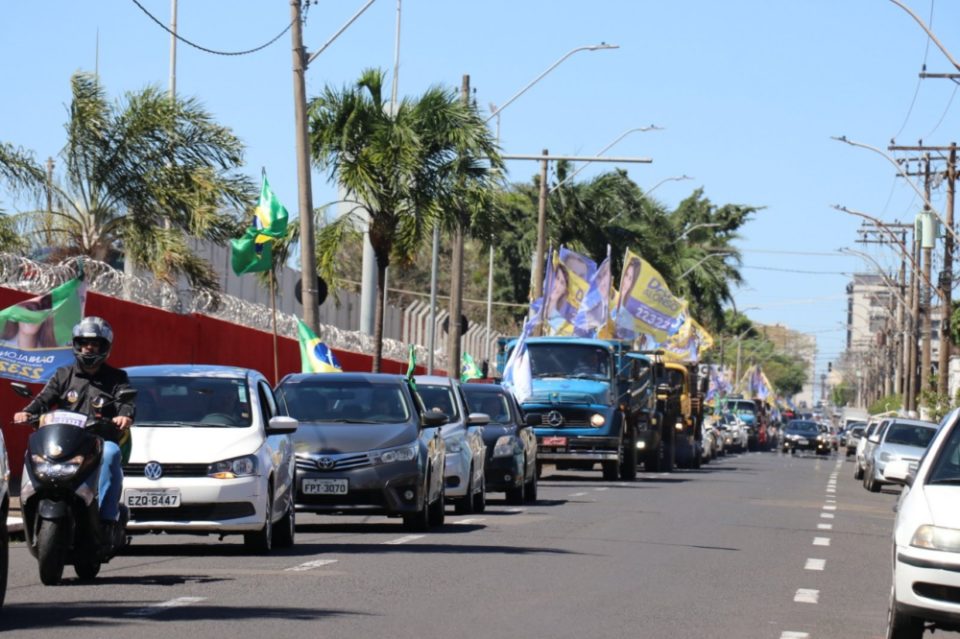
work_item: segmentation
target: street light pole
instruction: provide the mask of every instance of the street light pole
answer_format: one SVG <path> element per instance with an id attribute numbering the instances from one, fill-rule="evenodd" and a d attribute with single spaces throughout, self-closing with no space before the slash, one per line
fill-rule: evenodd
<path id="1" fill-rule="evenodd" d="M 719 251 L 717 252 L 712 252 L 708 254 L 700 260 L 694 265 L 681 274 L 678 279 L 682 280 L 686 277 L 702 264 L 709 259 L 713 257 L 720 256 L 725 256 L 733 254 L 729 251 Z"/>
<path id="2" fill-rule="evenodd" d="M 659 131 L 664 129 L 655 125 L 651 125 L 647 127 L 632 128 L 625 131 L 618 137 L 599 151 L 596 155 L 601 156 L 621 140 L 631 133 L 638 132 L 645 132 L 653 130 Z M 592 162 L 588 161 L 580 165 L 574 172 L 567 176 L 561 181 L 551 187 L 548 194 L 551 194 L 564 184 L 570 181 Z"/>

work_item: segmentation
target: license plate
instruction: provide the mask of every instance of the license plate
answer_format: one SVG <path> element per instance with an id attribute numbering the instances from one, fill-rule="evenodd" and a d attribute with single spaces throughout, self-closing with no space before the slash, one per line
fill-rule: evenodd
<path id="1" fill-rule="evenodd" d="M 131 490 L 125 491 L 125 501 L 127 506 L 131 508 L 175 508 L 180 506 L 181 495 L 179 489 L 153 490 Z"/>
<path id="2" fill-rule="evenodd" d="M 542 446 L 566 446 L 567 442 L 567 438 L 559 436 L 547 436 L 542 439 Z"/>
<path id="3" fill-rule="evenodd" d="M 311 479 L 307 478 L 302 480 L 301 487 L 303 495 L 344 495 L 348 493 L 348 479 Z"/>

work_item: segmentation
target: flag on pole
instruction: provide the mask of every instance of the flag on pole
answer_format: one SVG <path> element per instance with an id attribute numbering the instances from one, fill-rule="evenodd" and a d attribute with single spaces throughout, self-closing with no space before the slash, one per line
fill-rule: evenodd
<path id="1" fill-rule="evenodd" d="M 319 338 L 302 320 L 298 320 L 298 333 L 301 357 L 302 373 L 321 373 L 342 372 L 342 368 L 332 350 L 321 342 Z"/>
<path id="2" fill-rule="evenodd" d="M 502 378 L 502 385 L 511 391 L 515 396 L 517 400 L 521 404 L 532 395 L 532 373 L 530 360 L 526 342 L 528 331 L 526 325 L 512 351 L 504 367 Z"/>
<path id="3" fill-rule="evenodd" d="M 231 240 L 231 266 L 236 275 L 270 270 L 272 266 L 272 246 L 275 241 L 287 236 L 288 212 L 271 190 L 264 171 L 262 175 L 262 183 L 259 202 L 254 212 L 252 223 L 241 238 Z"/>

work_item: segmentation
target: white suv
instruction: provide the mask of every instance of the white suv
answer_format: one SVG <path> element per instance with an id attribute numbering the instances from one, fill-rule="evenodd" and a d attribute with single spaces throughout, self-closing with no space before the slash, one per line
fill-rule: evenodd
<path id="1" fill-rule="evenodd" d="M 932 622 L 938 628 L 950 631 L 960 630 L 960 509 L 956 508 L 960 499 L 960 409 L 956 409 L 945 418 L 924 456 L 917 463 L 906 460 L 890 461 L 884 470 L 884 480 L 904 485 L 898 504 L 894 531 L 893 574 L 888 615 L 888 637 L 892 639 L 920 638 L 924 632 L 925 622 Z"/>

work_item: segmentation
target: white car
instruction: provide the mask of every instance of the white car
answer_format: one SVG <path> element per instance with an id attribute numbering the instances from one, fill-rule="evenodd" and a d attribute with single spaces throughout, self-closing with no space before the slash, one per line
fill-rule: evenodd
<path id="1" fill-rule="evenodd" d="M 904 485 L 899 500 L 894 528 L 893 575 L 888 612 L 888 637 L 895 639 L 921 638 L 926 622 L 932 622 L 938 628 L 950 631 L 960 630 L 960 533 L 960 449 L 960 409 L 956 409 L 945 418 L 923 458 L 918 462 L 903 460 L 892 461 L 885 466 L 884 480 Z"/>
<path id="2" fill-rule="evenodd" d="M 10 468 L 5 443 L 2 433 L 0 431 L 0 519 L 0 556 L 0 607 L 2 607 L 5 596 L 9 563 L 9 532 L 7 526 L 7 517 L 9 513 L 10 505 L 9 486 Z"/>
<path id="3" fill-rule="evenodd" d="M 872 448 L 876 446 L 869 439 L 877 433 L 888 423 L 888 418 L 877 419 L 871 418 L 857 446 L 855 457 L 854 479 L 861 480 L 863 479 L 866 466 L 867 455 L 872 452 Z"/>
<path id="4" fill-rule="evenodd" d="M 130 510 L 128 532 L 201 533 L 223 535 L 242 534 L 248 550 L 268 553 L 273 546 L 292 547 L 295 533 L 294 485 L 295 463 L 291 434 L 297 430 L 298 421 L 279 414 L 271 386 L 261 374 L 251 369 L 206 365 L 163 365 L 126 368 L 132 386 L 138 390 L 130 460 L 124 467 L 123 502 Z"/>
<path id="5" fill-rule="evenodd" d="M 420 397 L 426 410 L 438 410 L 448 415 L 448 422 L 441 427 L 441 436 L 444 440 L 446 453 L 445 474 L 445 487 L 446 499 L 454 504 L 458 515 L 484 511 L 486 506 L 485 465 L 486 448 L 483 438 L 483 428 L 489 421 L 489 416 L 481 413 L 469 413 L 459 381 L 440 376 L 415 376 L 417 393 Z"/>

